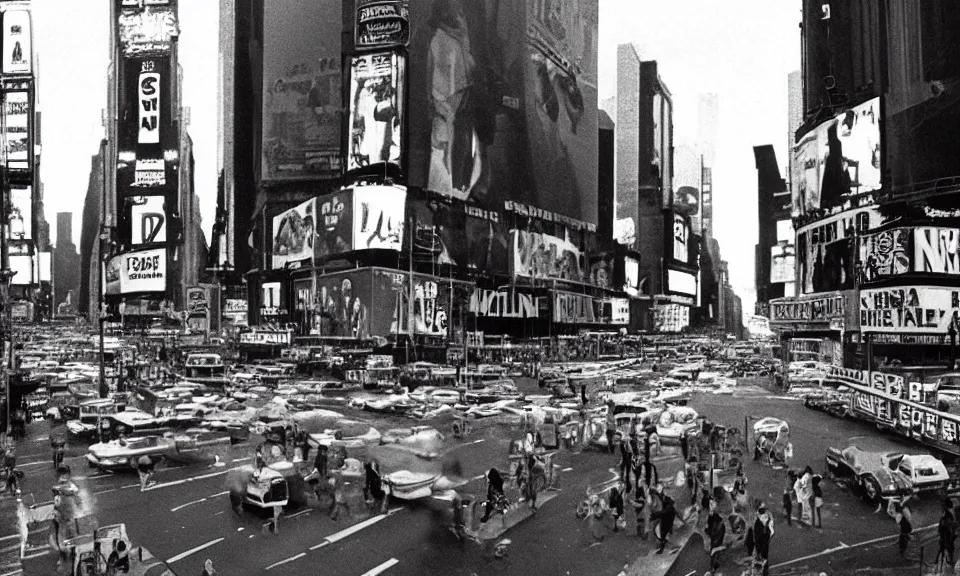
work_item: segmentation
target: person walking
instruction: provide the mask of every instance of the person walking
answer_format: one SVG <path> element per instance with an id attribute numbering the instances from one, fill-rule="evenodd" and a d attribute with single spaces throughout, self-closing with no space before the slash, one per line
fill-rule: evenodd
<path id="1" fill-rule="evenodd" d="M 140 480 L 140 486 L 141 492 L 146 490 L 154 482 L 151 482 L 154 471 L 155 464 L 149 456 L 143 454 L 137 461 L 137 469 Z"/>
<path id="2" fill-rule="evenodd" d="M 812 519 L 815 527 L 822 528 L 822 511 L 823 503 L 822 476 L 818 474 L 812 477 L 813 506 L 812 515 Z"/>
<path id="3" fill-rule="evenodd" d="M 609 400 L 607 404 L 606 425 L 606 430 L 605 432 L 608 444 L 608 450 L 610 454 L 614 453 L 616 445 L 614 441 L 614 437 L 616 432 L 616 421 L 614 411 L 614 402 Z"/>
<path id="4" fill-rule="evenodd" d="M 768 512 L 765 504 L 761 503 L 758 508 L 757 515 L 753 528 L 753 532 L 754 544 L 757 558 L 764 561 L 768 561 L 770 542 L 774 533 L 773 520 L 772 516 Z"/>
<path id="5" fill-rule="evenodd" d="M 672 533 L 676 517 L 676 510 L 674 501 L 670 496 L 664 497 L 663 509 L 661 513 L 660 521 L 657 527 L 658 547 L 656 554 L 662 554 L 668 541 L 669 537 Z"/>
<path id="6" fill-rule="evenodd" d="M 614 523 L 613 532 L 620 532 L 621 525 L 625 526 L 625 504 L 624 500 L 625 488 L 622 483 L 610 489 L 608 505 L 613 515 Z"/>
<path id="7" fill-rule="evenodd" d="M 622 434 L 617 432 L 614 437 L 619 443 L 621 455 L 620 470 L 620 479 L 627 487 L 627 491 L 630 492 L 631 478 L 631 471 L 634 466 L 634 455 L 630 440 L 629 438 L 624 438 Z"/>
<path id="8" fill-rule="evenodd" d="M 726 528 L 722 518 L 715 508 L 711 512 L 707 520 L 706 534 L 709 540 L 709 548 L 711 571 L 715 571 L 719 568 L 720 562 L 720 554 L 725 548 L 724 544 L 726 533 Z"/>
<path id="9" fill-rule="evenodd" d="M 905 556 L 910 536 L 913 530 L 912 523 L 912 514 L 909 508 L 906 498 L 898 502 L 891 502 L 894 513 L 894 518 L 897 524 L 899 530 L 898 545 L 899 552 L 901 556 Z"/>
<path id="10" fill-rule="evenodd" d="M 797 481 L 797 476 L 795 472 L 791 470 L 787 470 L 787 477 L 783 489 L 782 501 L 783 503 L 783 511 L 788 525 L 792 525 L 792 521 L 794 492 L 794 486 Z"/>

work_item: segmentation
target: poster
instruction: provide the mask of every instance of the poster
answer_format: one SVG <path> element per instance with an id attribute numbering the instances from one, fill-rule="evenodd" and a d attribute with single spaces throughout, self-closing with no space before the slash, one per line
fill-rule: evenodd
<path id="1" fill-rule="evenodd" d="M 913 255 L 914 271 L 920 273 L 944 274 L 949 275 L 960 275 L 960 247 L 957 242 L 960 238 L 960 231 L 956 228 L 934 227 L 918 227 L 913 230 Z"/>
<path id="2" fill-rule="evenodd" d="M 585 282 L 586 258 L 579 248 L 567 239 L 561 239 L 551 235 L 519 230 L 510 230 L 513 252 L 511 260 L 511 273 L 516 276 L 538 279 L 553 279 L 580 282 Z"/>
<path id="3" fill-rule="evenodd" d="M 313 198 L 278 215 L 273 218 L 273 246 L 271 263 L 273 269 L 283 268 L 287 263 L 296 262 L 313 258 L 314 252 L 316 209 L 316 199 Z"/>
<path id="4" fill-rule="evenodd" d="M 342 168 L 341 153 L 342 117 L 343 104 L 340 36 L 342 23 L 342 3 L 338 0 L 271 0 L 264 4 L 262 114 L 263 118 L 261 176 L 265 180 L 289 180 L 336 176 Z"/>
<path id="5" fill-rule="evenodd" d="M 156 70 L 152 72 L 141 72 L 139 76 L 138 88 L 139 116 L 139 129 L 138 144 L 160 144 L 160 112 L 159 108 L 161 95 L 160 90 L 160 71 Z"/>
<path id="6" fill-rule="evenodd" d="M 186 312 L 191 315 L 196 314 L 206 315 L 209 310 L 209 301 L 207 289 L 201 286 L 192 286 L 187 288 L 186 297 Z"/>
<path id="7" fill-rule="evenodd" d="M 357 0 L 354 44 L 358 50 L 391 48 L 406 46 L 409 39 L 409 15 L 408 0 Z"/>
<path id="8" fill-rule="evenodd" d="M 31 12 L 25 7 L 7 8 L 3 13 L 3 33 L 2 44 L 3 56 L 0 65 L 3 74 L 28 75 L 32 73 L 32 37 Z"/>
<path id="9" fill-rule="evenodd" d="M 688 263 L 690 258 L 689 249 L 689 242 L 690 230 L 686 218 L 682 215 L 678 214 L 674 214 L 673 219 L 673 252 L 672 250 L 673 259 L 684 264 Z"/>
<path id="10" fill-rule="evenodd" d="M 843 205 L 849 195 L 879 190 L 880 186 L 882 157 L 879 125 L 880 117 L 880 98 L 875 98 L 838 114 L 806 134 L 794 148 L 793 177 L 793 217 L 822 209 L 830 209 Z"/>
<path id="11" fill-rule="evenodd" d="M 6 93 L 5 120 L 5 128 L 7 144 L 7 161 L 9 169 L 14 170 L 27 171 L 31 170 L 30 161 L 30 132 L 32 113 L 28 91 L 11 91 Z"/>
<path id="12" fill-rule="evenodd" d="M 404 242 L 413 241 L 412 253 L 415 262 L 454 266 L 466 270 L 478 272 L 488 272 L 505 271 L 509 269 L 508 256 L 512 251 L 505 228 L 500 224 L 500 217 L 498 213 L 481 210 L 468 206 L 454 206 L 448 203 L 434 200 L 408 199 L 408 210 L 413 218 L 414 226 Z"/>
<path id="13" fill-rule="evenodd" d="M 121 294 L 149 292 L 165 292 L 167 285 L 167 257 L 165 249 L 154 249 L 120 255 L 120 282 Z"/>
<path id="14" fill-rule="evenodd" d="M 11 285 L 30 285 L 33 281 L 34 272 L 33 269 L 33 258 L 28 255 L 11 255 L 9 258 L 10 271 L 14 274 L 11 280 Z"/>
<path id="15" fill-rule="evenodd" d="M 874 206 L 846 211 L 809 224 L 798 229 L 796 249 L 798 294 L 806 294 L 851 289 L 854 284 L 855 263 L 851 261 L 851 255 L 854 251 L 851 244 L 855 237 L 867 234 L 871 230 L 883 225 L 883 219 Z"/>
<path id="16" fill-rule="evenodd" d="M 448 337 L 452 315 L 451 308 L 453 286 L 448 282 L 444 282 L 440 279 L 418 275 L 414 275 L 414 284 L 412 309 L 413 313 L 413 333 L 419 336 Z M 394 334 L 410 334 L 410 302 L 409 275 L 377 270 L 376 276 L 390 279 L 393 292 L 393 315 L 390 332 Z"/>
<path id="17" fill-rule="evenodd" d="M 668 303 L 653 306 L 654 331 L 661 333 L 678 333 L 690 325 L 690 308 L 679 304 Z"/>
<path id="18" fill-rule="evenodd" d="M 864 289 L 860 290 L 860 314 L 861 332 L 871 332 L 909 334 L 946 334 L 951 324 L 958 328 L 958 314 L 960 314 L 960 292 L 956 288 L 929 286 L 912 286 L 900 288 Z"/>
<path id="19" fill-rule="evenodd" d="M 32 240 L 33 220 L 33 216 L 32 212 L 33 204 L 32 187 L 28 186 L 24 187 L 19 186 L 15 186 L 10 188 L 10 206 L 11 212 L 9 220 L 9 234 L 8 238 L 15 240 Z"/>
<path id="20" fill-rule="evenodd" d="M 135 166 L 135 177 L 133 187 L 163 187 L 166 183 L 166 178 L 165 176 L 166 168 L 164 159 L 156 158 L 158 159 L 137 159 Z"/>
<path id="21" fill-rule="evenodd" d="M 317 209 L 319 221 L 319 226 L 317 230 L 316 247 L 315 253 L 317 258 L 326 258 L 344 254 L 353 250 L 353 211 L 354 197 L 352 187 L 327 196 L 322 197 L 317 199 Z"/>
<path id="22" fill-rule="evenodd" d="M 623 288 L 624 292 L 633 297 L 639 296 L 640 281 L 639 280 L 639 263 L 635 258 L 629 257 L 624 257 L 624 284 Z"/>
<path id="23" fill-rule="evenodd" d="M 353 231 L 352 246 L 354 250 L 380 249 L 400 251 L 402 247 L 405 213 L 406 189 L 395 186 L 362 186 L 353 189 L 354 204 L 353 209 Z"/>
<path id="24" fill-rule="evenodd" d="M 131 242 L 134 246 L 155 243 L 163 243 L 167 241 L 167 225 L 165 201 L 165 196 L 141 196 L 131 198 L 129 202 L 130 210 Z"/>
<path id="25" fill-rule="evenodd" d="M 117 295 L 121 294 L 121 257 L 118 256 L 110 259 L 104 268 L 104 295 Z"/>
<path id="26" fill-rule="evenodd" d="M 404 98 L 402 94 L 404 63 L 404 58 L 390 51 L 351 57 L 349 119 L 350 134 L 348 142 L 348 171 L 380 163 L 390 163 L 399 164 L 401 151 L 401 130 Z"/>
<path id="27" fill-rule="evenodd" d="M 597 224 L 598 142 L 597 60 L 598 0 L 558 0 L 551 2 L 501 2 L 494 0 L 418 0 L 411 15 L 410 65 L 409 184 L 472 203 L 488 210 L 501 210 L 507 200 L 558 212 L 581 222 Z"/>
<path id="28" fill-rule="evenodd" d="M 172 37 L 179 36 L 179 26 L 177 20 L 175 6 L 152 3 L 144 3 L 143 9 L 121 9 L 118 18 L 118 39 L 121 51 L 125 57 L 130 58 L 148 53 L 169 52 Z"/>
<path id="29" fill-rule="evenodd" d="M 910 242 L 909 235 L 911 231 L 902 227 L 862 235 L 858 241 L 858 250 L 860 282 L 871 282 L 882 278 L 906 274 L 911 271 Z"/>
<path id="30" fill-rule="evenodd" d="M 795 281 L 795 246 L 786 242 L 782 242 L 771 247 L 771 264 L 770 269 L 771 277 L 770 282 L 774 284 L 779 283 L 787 283 Z"/>

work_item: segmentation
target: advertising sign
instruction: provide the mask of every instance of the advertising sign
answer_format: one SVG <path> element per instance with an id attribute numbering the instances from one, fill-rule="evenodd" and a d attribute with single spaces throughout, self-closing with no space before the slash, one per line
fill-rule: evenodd
<path id="1" fill-rule="evenodd" d="M 140 72 L 138 83 L 139 120 L 139 129 L 138 144 L 159 144 L 160 140 L 160 87 L 160 70 L 152 72 Z"/>
<path id="2" fill-rule="evenodd" d="M 947 332 L 952 323 L 956 328 L 960 309 L 960 291 L 954 288 L 929 286 L 914 286 L 901 288 L 866 289 L 860 290 L 860 312 L 861 332 L 888 332 L 904 334 L 941 334 Z"/>
<path id="3" fill-rule="evenodd" d="M 653 315 L 654 331 L 662 333 L 678 333 L 690 325 L 690 307 L 678 304 L 671 303 L 652 306 Z"/>
<path id="4" fill-rule="evenodd" d="M 192 286 L 187 288 L 186 297 L 186 307 L 188 314 L 206 314 L 209 310 L 209 302 L 207 288 L 199 286 Z"/>
<path id="5" fill-rule="evenodd" d="M 133 184 L 134 187 L 159 187 L 166 185 L 165 170 L 165 161 L 162 159 L 137 159 L 135 166 L 135 180 Z"/>
<path id="6" fill-rule="evenodd" d="M 357 0 L 355 35 L 355 45 L 358 50 L 369 49 L 380 49 L 406 46 L 409 39 L 409 19 L 408 0 Z"/>
<path id="7" fill-rule="evenodd" d="M 960 274 L 960 250 L 958 250 L 958 240 L 960 240 L 960 231 L 956 228 L 920 227 L 913 230 L 914 246 L 913 255 L 914 271 L 920 273 L 930 273 L 954 275 Z"/>
<path id="8" fill-rule="evenodd" d="M 33 217 L 32 212 L 33 203 L 32 192 L 32 187 L 27 186 L 25 187 L 16 186 L 10 188 L 10 207 L 11 213 L 9 219 L 9 231 L 8 238 L 15 240 L 32 240 Z"/>
<path id="9" fill-rule="evenodd" d="M 38 269 L 38 278 L 39 282 L 50 282 L 52 278 L 52 252 L 40 252 L 38 255 L 38 260 L 39 264 Z"/>
<path id="10" fill-rule="evenodd" d="M 795 281 L 795 248 L 792 244 L 780 243 L 771 247 L 771 283 L 786 283 Z"/>
<path id="11" fill-rule="evenodd" d="M 470 299 L 469 311 L 480 317 L 525 319 L 526 318 L 538 318 L 540 314 L 540 308 L 541 298 L 529 293 L 525 293 L 515 289 L 491 290 L 475 288 Z"/>
<path id="12" fill-rule="evenodd" d="M 697 283 L 696 276 L 690 273 L 672 269 L 667 269 L 667 292 L 676 293 L 692 296 L 697 295 Z"/>
<path id="13" fill-rule="evenodd" d="M 595 322 L 603 324 L 620 325 L 629 323 L 629 300 L 621 298 L 593 298 Z"/>
<path id="14" fill-rule="evenodd" d="M 390 186 L 362 186 L 353 189 L 353 250 L 382 249 L 400 251 L 402 247 L 405 213 L 406 190 L 402 187 Z"/>
<path id="15" fill-rule="evenodd" d="M 451 317 L 451 293 L 449 284 L 430 277 L 415 276 L 413 295 L 413 330 L 415 335 L 439 337 L 447 337 Z M 393 314 L 390 332 L 394 334 L 408 334 L 410 329 L 409 317 L 410 305 L 409 275 L 377 270 L 375 277 L 386 278 L 390 280 L 394 298 Z"/>
<path id="16" fill-rule="evenodd" d="M 0 65 L 3 74 L 16 74 L 28 75 L 32 73 L 32 37 L 31 14 L 27 8 L 9 8 L 3 11 L 3 33 L 2 44 L 3 56 Z"/>
<path id="17" fill-rule="evenodd" d="M 597 50 L 599 0 L 559 0 L 552 2 L 525 2 L 418 0 L 411 15 L 410 65 L 409 184 L 472 203 L 488 210 L 501 210 L 507 200 L 559 212 L 578 221 L 597 224 L 598 149 Z"/>
<path id="18" fill-rule="evenodd" d="M 7 144 L 7 165 L 10 170 L 31 171 L 30 160 L 30 128 L 32 124 L 32 113 L 28 91 L 10 91 L 6 93 L 5 120 L 5 128 Z"/>
<path id="19" fill-rule="evenodd" d="M 511 262 L 511 273 L 515 276 L 519 276 L 538 279 L 554 279 L 578 282 L 584 282 L 586 266 L 585 257 L 576 245 L 568 240 L 545 234 L 520 230 L 510 230 L 513 251 Z"/>
<path id="20" fill-rule="evenodd" d="M 316 251 L 317 258 L 323 258 L 343 254 L 353 250 L 353 188 L 348 188 L 331 195 L 323 197 L 317 199 L 317 209 L 319 221 L 319 227 L 317 232 Z"/>
<path id="21" fill-rule="evenodd" d="M 176 8 L 166 3 L 162 4 L 148 1 L 141 7 L 126 6 L 126 0 L 120 0 L 121 8 L 118 18 L 118 38 L 121 50 L 124 56 L 129 58 L 148 53 L 168 52 L 170 49 L 171 37 L 179 35 L 179 28 L 176 16 Z"/>
<path id="22" fill-rule="evenodd" d="M 411 198 L 407 200 L 408 210 L 414 221 L 413 229 L 404 242 L 413 242 L 412 253 L 415 262 L 455 266 L 465 270 L 500 271 L 509 270 L 508 255 L 512 253 L 506 230 L 500 223 L 500 213 L 485 211 L 469 205 L 452 205 L 446 202 Z M 406 254 L 409 246 L 403 249 Z"/>
<path id="23" fill-rule="evenodd" d="M 392 296 L 388 282 L 375 293 L 373 285 L 373 273 L 367 269 L 317 277 L 317 291 L 315 305 L 316 313 L 313 317 L 311 332 L 323 336 L 335 336 L 359 338 L 366 338 L 372 335 L 385 335 L 389 333 Z M 375 300 L 381 306 L 374 306 Z"/>
<path id="24" fill-rule="evenodd" d="M 390 163 L 399 164 L 401 156 L 401 127 L 403 119 L 404 58 L 392 52 L 381 52 L 351 57 L 349 117 L 350 134 L 348 141 L 348 171 L 380 163 Z"/>
<path id="25" fill-rule="evenodd" d="M 793 176 L 793 217 L 821 209 L 829 209 L 842 205 L 849 195 L 879 190 L 882 157 L 879 125 L 880 115 L 880 98 L 875 98 L 839 114 L 805 135 L 794 149 Z"/>
<path id="26" fill-rule="evenodd" d="M 579 324 L 591 324 L 596 322 L 595 312 L 593 304 L 593 299 L 588 295 L 572 293 L 560 291 L 554 291 L 554 300 L 553 319 L 556 323 Z"/>
<path id="27" fill-rule="evenodd" d="M 700 203 L 700 192 L 696 187 L 690 186 L 682 186 L 674 192 L 674 210 L 682 214 L 689 215 L 697 215 L 700 210 L 699 201 Z M 697 169 L 699 172 L 699 165 Z"/>
<path id="28" fill-rule="evenodd" d="M 246 299 L 225 299 L 224 303 L 223 318 L 225 322 L 238 326 L 245 326 L 249 323 L 247 322 L 248 308 L 248 304 Z"/>
<path id="29" fill-rule="evenodd" d="M 278 282 L 266 282 L 261 285 L 261 315 L 270 316 L 276 316 L 286 314 L 286 310 L 283 307 L 282 283 Z"/>
<path id="30" fill-rule="evenodd" d="M 851 259 L 852 248 L 850 243 L 855 236 L 864 235 L 884 222 L 882 218 L 874 206 L 846 211 L 812 223 L 798 229 L 797 234 L 796 257 L 798 261 L 798 293 L 807 294 L 849 289 L 853 287 L 855 266 Z"/>
<path id="31" fill-rule="evenodd" d="M 124 254 L 119 257 L 120 263 L 120 288 L 121 294 L 152 292 L 165 292 L 167 284 L 167 257 L 165 249 L 153 249 Z"/>
<path id="32" fill-rule="evenodd" d="M 240 333 L 239 343 L 242 345 L 255 346 L 288 346 L 292 341 L 292 334 L 288 331 L 269 331 L 255 330 L 257 331 L 245 332 Z"/>
<path id="33" fill-rule="evenodd" d="M 11 280 L 11 285 L 30 285 L 33 281 L 34 277 L 33 266 L 33 258 L 28 255 L 9 255 L 10 268 L 14 275 Z"/>
<path id="34" fill-rule="evenodd" d="M 841 293 L 834 293 L 794 299 L 778 299 L 770 301 L 771 311 L 771 323 L 785 322 L 794 323 L 799 322 L 808 323 L 812 322 L 827 323 L 835 319 L 843 320 L 846 316 L 846 295 Z"/>
<path id="35" fill-rule="evenodd" d="M 673 259 L 686 264 L 689 260 L 689 226 L 685 217 L 679 214 L 674 214 L 673 221 Z"/>
<path id="36" fill-rule="evenodd" d="M 639 277 L 639 263 L 635 258 L 629 257 L 624 257 L 624 285 L 623 290 L 630 296 L 635 297 L 639 295 L 640 282 Z"/>
<path id="37" fill-rule="evenodd" d="M 273 236 L 272 269 L 282 269 L 288 262 L 297 262 L 313 258 L 316 214 L 316 199 L 313 198 L 278 215 L 273 218 Z"/>
<path id="38" fill-rule="evenodd" d="M 262 140 L 261 179 L 270 181 L 306 179 L 338 175 L 342 167 L 341 150 L 343 97 L 342 92 L 340 39 L 342 22 L 342 2 L 338 0 L 271 0 L 264 4 L 262 114 L 263 121 Z"/>
<path id="39" fill-rule="evenodd" d="M 867 234 L 860 237 L 858 243 L 858 257 L 860 278 L 860 282 L 869 282 L 891 276 L 906 274 L 911 271 L 910 242 L 910 230 L 902 228 L 896 228 Z"/>
<path id="40" fill-rule="evenodd" d="M 167 223 L 164 196 L 141 196 L 132 198 L 129 203 L 130 209 L 131 241 L 132 245 L 139 245 L 155 243 L 163 243 L 167 241 Z"/>

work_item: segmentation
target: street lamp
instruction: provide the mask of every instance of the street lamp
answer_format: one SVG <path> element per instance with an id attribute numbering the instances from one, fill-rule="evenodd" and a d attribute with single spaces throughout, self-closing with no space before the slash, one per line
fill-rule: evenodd
<path id="1" fill-rule="evenodd" d="M 956 321 L 952 321 L 948 329 L 948 334 L 950 338 L 950 370 L 953 370 L 955 368 L 956 360 L 956 341 L 958 332 L 955 326 Z"/>

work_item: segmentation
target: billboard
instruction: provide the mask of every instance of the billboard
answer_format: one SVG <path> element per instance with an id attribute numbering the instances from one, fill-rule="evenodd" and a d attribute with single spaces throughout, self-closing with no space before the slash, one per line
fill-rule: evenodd
<path id="1" fill-rule="evenodd" d="M 347 188 L 328 196 L 317 198 L 317 212 L 319 223 L 317 228 L 315 245 L 316 247 L 315 254 L 317 258 L 324 258 L 344 254 L 353 250 L 353 188 Z"/>
<path id="2" fill-rule="evenodd" d="M 667 292 L 693 296 L 697 295 L 697 280 L 695 275 L 690 273 L 672 269 L 667 269 Z"/>
<path id="3" fill-rule="evenodd" d="M 129 0 L 120 0 L 117 35 L 121 51 L 125 57 L 130 58 L 149 53 L 170 52 L 171 38 L 179 35 L 179 29 L 174 2 L 162 2 L 148 0 L 142 3 L 136 3 Z"/>
<path id="4" fill-rule="evenodd" d="M 910 230 L 903 228 L 894 228 L 861 236 L 858 240 L 858 269 L 861 282 L 869 282 L 887 277 L 908 274 L 912 270 L 910 248 Z"/>
<path id="5" fill-rule="evenodd" d="M 165 172 L 166 168 L 164 159 L 156 158 L 158 159 L 137 159 L 135 165 L 135 173 L 133 187 L 163 187 L 166 183 L 166 177 Z"/>
<path id="6" fill-rule="evenodd" d="M 796 246 L 798 294 L 806 294 L 848 289 L 853 288 L 855 264 L 851 261 L 852 247 L 850 243 L 856 235 L 863 235 L 883 224 L 883 219 L 875 207 L 866 207 L 843 212 L 809 224 L 798 229 Z"/>
<path id="7" fill-rule="evenodd" d="M 316 199 L 313 198 L 293 208 L 287 210 L 273 218 L 273 239 L 271 265 L 273 269 L 283 268 L 287 263 L 296 262 L 314 258 L 314 248 L 316 212 Z"/>
<path id="8" fill-rule="evenodd" d="M 960 275 L 960 247 L 957 242 L 960 238 L 960 232 L 957 228 L 939 227 L 918 227 L 913 230 L 913 257 L 914 271 L 920 273 L 929 273 L 953 275 Z"/>
<path id="9" fill-rule="evenodd" d="M 200 314 L 205 315 L 209 310 L 210 305 L 207 288 L 200 286 L 189 286 L 186 292 L 186 310 L 189 315 Z"/>
<path id="10" fill-rule="evenodd" d="M 391 48 L 406 46 L 410 33 L 408 0 L 356 0 L 356 15 L 354 35 L 354 45 L 358 50 Z"/>
<path id="11" fill-rule="evenodd" d="M 447 337 L 452 317 L 452 305 L 456 302 L 449 281 L 430 276 L 414 275 L 414 284 L 412 309 L 413 313 L 413 333 L 418 336 Z M 390 334 L 408 334 L 410 330 L 410 277 L 406 274 L 399 274 L 384 270 L 375 270 L 374 275 L 374 284 L 379 286 L 388 281 L 392 291 L 393 311 L 390 327 Z M 379 300 L 376 305 L 382 306 Z"/>
<path id="12" fill-rule="evenodd" d="M 652 306 L 654 332 L 667 333 L 678 333 L 690 325 L 690 307 L 679 304 L 670 303 Z"/>
<path id="13" fill-rule="evenodd" d="M 960 291 L 952 287 L 929 286 L 904 287 L 873 289 L 861 289 L 860 294 L 860 328 L 863 333 L 872 332 L 906 334 L 946 334 L 952 323 L 956 328 L 960 311 Z"/>
<path id="14" fill-rule="evenodd" d="M 130 208 L 131 244 L 135 246 L 156 243 L 163 243 L 167 241 L 167 224 L 165 200 L 165 196 L 140 196 L 131 198 L 127 204 Z"/>
<path id="15" fill-rule="evenodd" d="M 858 249 L 860 282 L 869 282 L 889 277 L 910 274 L 939 275 L 953 276 L 960 275 L 960 229 L 944 226 L 920 226 L 892 228 L 868 234 L 859 238 Z"/>
<path id="16" fill-rule="evenodd" d="M 12 7 L 4 10 L 2 24 L 3 33 L 2 40 L 2 48 L 3 54 L 0 60 L 0 70 L 3 74 L 22 75 L 32 75 L 32 62 L 33 58 L 32 47 L 32 35 L 31 14 L 28 8 L 24 7 Z"/>
<path id="17" fill-rule="evenodd" d="M 5 124 L 7 159 L 7 165 L 10 170 L 25 171 L 31 171 L 30 160 L 30 132 L 32 124 L 32 109 L 28 92 L 24 90 L 6 91 Z"/>
<path id="18" fill-rule="evenodd" d="M 477 204 L 487 210 L 502 210 L 506 200 L 550 210 L 579 221 L 597 225 L 598 145 L 597 56 L 598 0 L 576 0 L 499 2 L 495 0 L 421 0 L 415 3 L 411 19 L 410 59 L 409 182 L 415 186 Z"/>
<path id="19" fill-rule="evenodd" d="M 535 295 L 531 292 L 516 288 L 503 288 L 495 290 L 475 288 L 470 298 L 469 311 L 479 317 L 524 319 L 540 317 L 541 313 L 542 298 Z"/>
<path id="20" fill-rule="evenodd" d="M 401 127 L 403 119 L 404 58 L 393 52 L 380 52 L 351 57 L 350 84 L 348 155 L 347 171 L 381 163 L 399 164 L 401 156 Z"/>
<path id="21" fill-rule="evenodd" d="M 554 291 L 553 321 L 557 323 L 576 324 L 592 324 L 597 322 L 593 300 L 590 296 L 582 294 L 559 291 Z"/>
<path id="22" fill-rule="evenodd" d="M 624 282 L 623 291 L 629 295 L 635 297 L 640 294 L 640 283 L 639 262 L 635 258 L 629 257 L 624 257 Z"/>
<path id="23" fill-rule="evenodd" d="M 15 186 L 10 188 L 10 205 L 11 213 L 9 219 L 8 238 L 15 240 L 32 240 L 33 219 L 32 210 L 33 206 L 32 187 L 28 186 Z"/>
<path id="24" fill-rule="evenodd" d="M 175 167 L 165 159 L 165 153 L 176 152 L 179 148 L 179 133 L 177 129 L 173 107 L 172 88 L 169 57 L 163 56 L 124 59 L 119 63 L 121 88 L 118 105 L 119 116 L 117 124 L 118 153 L 117 188 L 119 196 L 174 193 L 178 188 L 178 178 Z"/>
<path id="25" fill-rule="evenodd" d="M 29 285 L 34 282 L 33 257 L 28 255 L 9 255 L 9 264 L 11 272 L 14 274 L 11 280 L 11 285 Z"/>
<path id="26" fill-rule="evenodd" d="M 787 283 L 795 281 L 795 266 L 796 262 L 795 253 L 795 245 L 782 242 L 771 247 L 771 283 Z"/>
<path id="27" fill-rule="evenodd" d="M 511 248 L 506 230 L 500 223 L 499 214 L 476 209 L 470 206 L 460 204 L 454 205 L 434 200 L 410 199 L 407 204 L 414 223 L 413 230 L 407 234 L 406 242 L 413 241 L 412 251 L 408 244 L 404 251 L 411 250 L 415 262 L 455 266 L 465 270 L 495 273 L 505 273 L 509 270 L 508 258 Z"/>
<path id="28" fill-rule="evenodd" d="M 38 260 L 39 264 L 38 277 L 39 282 L 50 282 L 52 279 L 52 252 L 40 252 Z"/>
<path id="29" fill-rule="evenodd" d="M 700 192 L 696 187 L 690 186 L 683 186 L 674 191 L 673 206 L 675 211 L 686 215 L 695 216 L 699 214 L 700 210 Z"/>
<path id="30" fill-rule="evenodd" d="M 673 221 L 672 250 L 672 258 L 677 261 L 685 264 L 689 262 L 690 255 L 689 251 L 690 233 L 690 228 L 686 218 L 680 214 L 673 214 Z"/>
<path id="31" fill-rule="evenodd" d="M 167 282 L 167 262 L 165 249 L 152 249 L 124 254 L 115 258 L 119 263 L 119 272 L 120 294 L 151 292 L 165 292 Z"/>
<path id="32" fill-rule="evenodd" d="M 364 186 L 353 188 L 353 231 L 352 246 L 354 250 L 381 249 L 400 251 L 402 247 L 405 216 L 406 189 L 393 186 Z"/>
<path id="33" fill-rule="evenodd" d="M 874 98 L 841 113 L 808 132 L 794 148 L 792 204 L 792 216 L 799 216 L 813 211 L 841 206 L 849 195 L 873 191 L 880 188 L 881 182 L 880 99 Z"/>
<path id="34" fill-rule="evenodd" d="M 247 326 L 248 304 L 247 299 L 235 299 L 229 298 L 224 300 L 223 320 L 227 323 L 237 326 Z"/>
<path id="35" fill-rule="evenodd" d="M 587 269 L 586 257 L 577 246 L 567 239 L 561 239 L 555 236 L 522 230 L 510 230 L 512 248 L 511 263 L 511 275 L 537 279 L 553 279 L 577 282 L 585 282 Z"/>
<path id="36" fill-rule="evenodd" d="M 305 179 L 338 175 L 342 167 L 341 148 L 343 98 L 342 92 L 340 39 L 342 22 L 342 2 L 338 0 L 271 0 L 263 6 L 263 54 L 261 179 L 269 181 Z"/>
<path id="37" fill-rule="evenodd" d="M 139 123 L 138 144 L 160 144 L 160 101 L 161 97 L 160 70 L 150 72 L 142 71 L 138 78 L 138 109 Z"/>
<path id="38" fill-rule="evenodd" d="M 323 336 L 336 336 L 362 338 L 389 333 L 389 303 L 387 290 L 382 287 L 376 295 L 376 301 L 373 286 L 373 274 L 369 269 L 365 269 L 317 277 L 316 285 L 315 308 L 317 312 L 312 318 L 311 332 Z M 382 306 L 374 306 L 374 301 L 380 302 Z"/>

